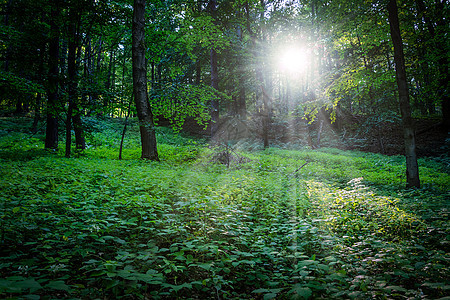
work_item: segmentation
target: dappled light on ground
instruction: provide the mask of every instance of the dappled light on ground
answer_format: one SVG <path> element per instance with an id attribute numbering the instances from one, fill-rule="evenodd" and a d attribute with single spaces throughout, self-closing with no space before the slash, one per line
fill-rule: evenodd
<path id="1" fill-rule="evenodd" d="M 271 149 L 250 152 L 233 150 L 244 159 L 225 164 L 214 155 L 224 149 L 204 147 L 202 143 L 161 130 L 159 135 L 162 163 L 139 161 L 138 146 L 129 140 L 123 161 L 116 160 L 118 150 L 111 145 L 107 135 L 92 134 L 88 143 L 93 146 L 78 158 L 66 159 L 53 152 L 26 160 L 14 159 L 14 153 L 2 156 L 0 174 L 5 180 L 1 182 L 1 206 L 2 238 L 0 295 L 36 297 L 40 295 L 51 295 L 55 297 L 114 298 L 130 295 L 164 299 L 180 297 L 251 299 L 257 297 L 270 298 L 314 298 L 421 297 L 436 298 L 445 296 L 448 270 L 448 201 L 447 188 L 450 180 L 443 164 L 430 160 L 421 160 L 424 190 L 404 190 L 404 162 L 402 158 L 332 149 L 296 150 Z"/>

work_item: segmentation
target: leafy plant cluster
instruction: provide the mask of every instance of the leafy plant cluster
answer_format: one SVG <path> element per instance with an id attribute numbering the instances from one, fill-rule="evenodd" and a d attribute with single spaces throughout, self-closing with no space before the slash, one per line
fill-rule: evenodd
<path id="1" fill-rule="evenodd" d="M 208 159 L 214 151 L 199 141 L 180 136 L 165 128 L 157 130 L 162 161 L 158 163 L 139 160 L 138 142 L 129 141 L 123 161 L 116 160 L 118 144 L 94 145 L 78 158 L 64 159 L 62 153 L 38 153 L 26 160 L 10 153 L 26 151 L 10 139 L 20 135 L 11 132 L 1 138 L 2 145 L 10 143 L 9 155 L 2 155 L 0 161 L 0 220 L 1 224 L 0 297 L 16 299 L 74 299 L 99 298 L 136 299 L 213 298 L 224 299 L 407 298 L 412 299 L 444 297 L 448 295 L 448 209 L 448 185 L 450 177 L 439 161 L 421 160 L 425 189 L 405 191 L 400 188 L 404 185 L 402 158 L 324 148 L 319 151 L 275 149 L 238 153 L 248 159 L 228 167 Z M 132 127 L 127 139 L 138 140 L 137 125 Z M 99 121 L 99 127 L 117 126 Z M 26 140 L 31 144 L 43 142 Z"/>

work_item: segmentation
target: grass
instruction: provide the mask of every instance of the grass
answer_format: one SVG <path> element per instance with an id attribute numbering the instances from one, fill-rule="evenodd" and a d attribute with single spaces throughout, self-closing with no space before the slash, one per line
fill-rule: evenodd
<path id="1" fill-rule="evenodd" d="M 177 135 L 165 128 L 158 129 L 160 163 L 140 160 L 138 131 L 134 123 L 127 135 L 123 160 L 117 160 L 121 122 L 114 120 L 90 120 L 89 149 L 68 160 L 61 151 L 53 153 L 43 150 L 43 135 L 38 134 L 30 138 L 23 119 L 7 119 L 0 132 L 0 219 L 1 223 L 0 298 L 15 299 L 301 299 L 331 298 L 336 299 L 435 299 L 450 296 L 448 243 L 449 239 L 448 213 L 450 177 L 445 159 L 421 159 L 419 163 L 423 188 L 418 190 L 405 190 L 404 158 L 329 149 L 295 151 L 271 148 L 264 151 L 236 151 L 247 159 L 227 167 L 213 160 L 216 150 L 208 148 L 205 142 Z"/>

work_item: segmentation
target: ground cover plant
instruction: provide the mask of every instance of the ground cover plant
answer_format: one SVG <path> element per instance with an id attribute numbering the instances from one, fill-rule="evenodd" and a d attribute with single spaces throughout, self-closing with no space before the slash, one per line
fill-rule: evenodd
<path id="1" fill-rule="evenodd" d="M 425 158 L 419 160 L 423 188 L 405 190 L 404 157 L 330 149 L 272 149 L 247 151 L 233 148 L 234 153 L 244 158 L 226 165 L 214 159 L 217 149 L 211 148 L 203 141 L 177 135 L 167 128 L 158 128 L 157 135 L 161 162 L 140 161 L 138 129 L 133 122 L 126 138 L 123 160 L 117 160 L 121 122 L 108 120 L 91 120 L 88 149 L 72 158 L 64 158 L 64 153 L 44 151 L 42 135 L 38 133 L 31 138 L 26 132 L 24 119 L 10 119 L 2 124 L 0 135 L 0 238 L 0 297 L 8 299 L 332 299 L 438 299 L 450 296 L 449 269 L 449 167 L 447 158 Z"/>

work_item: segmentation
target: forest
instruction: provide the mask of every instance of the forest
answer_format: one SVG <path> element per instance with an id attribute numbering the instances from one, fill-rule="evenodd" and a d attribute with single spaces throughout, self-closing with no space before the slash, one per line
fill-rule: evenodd
<path id="1" fill-rule="evenodd" d="M 450 299 L 450 194 L 449 5 L 447 0 L 189 0 L 2 0 L 0 10 L 0 299 Z"/>

